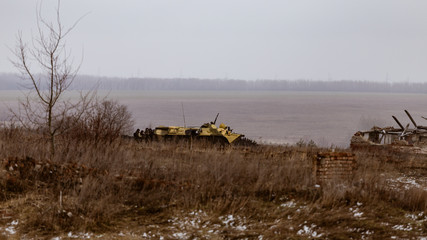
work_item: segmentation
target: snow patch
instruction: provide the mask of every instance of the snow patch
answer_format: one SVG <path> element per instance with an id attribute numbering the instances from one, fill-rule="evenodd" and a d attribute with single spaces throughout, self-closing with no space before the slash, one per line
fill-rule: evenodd
<path id="1" fill-rule="evenodd" d="M 225 226 L 236 229 L 236 230 L 241 231 L 245 231 L 247 228 L 247 226 L 243 225 L 242 221 L 243 222 L 246 222 L 246 219 L 244 218 L 239 217 L 239 215 L 236 219 L 233 215 L 226 215 L 228 216 L 223 216 L 219 217 L 219 218 Z"/>
<path id="2" fill-rule="evenodd" d="M 293 201 L 289 201 L 287 202 L 286 202 L 280 205 L 281 207 L 288 208 L 292 208 L 296 207 L 296 203 Z"/>
<path id="3" fill-rule="evenodd" d="M 172 234 L 173 236 L 174 237 L 178 239 L 187 239 L 189 238 L 188 233 L 176 233 Z"/>
<path id="4" fill-rule="evenodd" d="M 417 221 L 417 220 L 422 222 L 427 220 L 427 216 L 424 215 L 424 212 L 419 212 L 418 214 L 414 213 L 410 214 L 409 213 L 405 214 L 405 217 L 412 220 Z"/>
<path id="5" fill-rule="evenodd" d="M 392 227 L 392 229 L 402 231 L 412 231 L 413 229 L 409 223 L 408 225 L 404 226 L 406 225 L 396 225 Z"/>
<path id="6" fill-rule="evenodd" d="M 297 235 L 310 236 L 314 238 L 322 237 L 324 235 L 322 234 L 318 234 L 317 231 L 313 230 L 317 227 L 315 224 L 310 224 L 312 225 L 303 225 L 301 229 L 297 231 Z"/>
<path id="7" fill-rule="evenodd" d="M 360 211 L 361 210 L 357 207 L 354 208 L 350 207 L 349 210 L 352 214 L 353 212 L 353 216 L 358 218 L 362 217 L 362 216 L 364 213 Z"/>
<path id="8" fill-rule="evenodd" d="M 427 178 L 423 177 L 412 177 L 404 175 L 399 177 L 394 178 L 390 178 L 386 180 L 389 185 L 392 189 L 397 189 L 402 188 L 406 190 L 408 190 L 414 188 L 418 188 L 427 191 Z"/>
<path id="9" fill-rule="evenodd" d="M 68 232 L 67 236 L 68 238 L 77 239 L 89 239 L 93 238 L 93 234 L 91 233 L 74 233 L 70 231 L 71 232 Z"/>
<path id="10" fill-rule="evenodd" d="M 16 234 L 16 226 L 18 225 L 19 221 L 17 220 L 13 220 L 12 222 L 8 223 L 6 229 L 5 227 L 5 231 L 10 235 L 12 235 Z"/>

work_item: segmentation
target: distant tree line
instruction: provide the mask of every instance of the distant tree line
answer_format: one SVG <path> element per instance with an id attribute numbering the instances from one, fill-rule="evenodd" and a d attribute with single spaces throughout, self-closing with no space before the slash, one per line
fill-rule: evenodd
<path id="1" fill-rule="evenodd" d="M 407 93 L 427 93 L 427 83 L 393 82 L 380 82 L 353 80 L 325 81 L 309 80 L 299 79 L 301 80 L 258 80 L 252 81 L 246 80 L 224 79 L 174 78 L 120 78 L 100 77 L 84 75 L 78 75 L 70 87 L 70 89 L 75 89 L 82 90 L 89 89 L 98 83 L 99 85 L 99 90 L 165 90 L 190 91 L 285 91 L 325 91 L 348 92 L 374 92 Z M 0 90 L 12 90 L 19 89 L 19 77 L 13 74 L 0 74 Z"/>

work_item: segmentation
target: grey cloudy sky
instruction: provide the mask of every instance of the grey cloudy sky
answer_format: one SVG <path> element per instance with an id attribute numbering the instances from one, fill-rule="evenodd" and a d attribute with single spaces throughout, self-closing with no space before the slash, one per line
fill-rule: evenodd
<path id="1" fill-rule="evenodd" d="M 427 1 L 421 0 L 222 0 L 62 0 L 61 7 L 64 24 L 70 24 L 84 14 L 90 12 L 78 25 L 66 41 L 78 61 L 84 48 L 84 59 L 80 73 L 85 74 L 124 77 L 183 77 L 257 79 L 291 79 L 336 80 L 345 79 L 385 81 L 388 75 L 388 81 L 427 81 Z M 12 56 L 8 48 L 14 46 L 16 33 L 21 29 L 25 39 L 30 39 L 31 32 L 36 32 L 35 19 L 36 0 L 0 0 L 0 72 L 10 72 L 15 71 L 7 58 Z M 56 0 L 43 0 L 43 13 L 47 16 L 54 11 Z"/>

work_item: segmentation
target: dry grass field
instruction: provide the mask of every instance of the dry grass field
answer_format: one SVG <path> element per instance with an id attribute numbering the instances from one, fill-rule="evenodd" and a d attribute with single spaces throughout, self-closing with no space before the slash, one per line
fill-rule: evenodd
<path id="1" fill-rule="evenodd" d="M 0 239 L 220 239 L 427 239 L 427 196 L 425 180 L 426 168 L 413 163 L 421 161 L 421 156 L 408 156 L 368 150 L 357 152 L 357 172 L 348 180 L 337 179 L 319 184 L 313 174 L 312 163 L 317 152 L 330 150 L 303 143 L 293 146 L 262 145 L 251 147 L 220 147 L 205 143 L 171 142 L 137 142 L 132 139 L 118 139 L 106 141 L 63 136 L 57 139 L 57 150 L 54 159 L 49 160 L 49 150 L 47 140 L 19 129 L 3 128 L 0 132 L 0 158 L 2 162 L 0 174 Z M 350 151 L 347 149 L 335 149 L 335 151 Z"/>

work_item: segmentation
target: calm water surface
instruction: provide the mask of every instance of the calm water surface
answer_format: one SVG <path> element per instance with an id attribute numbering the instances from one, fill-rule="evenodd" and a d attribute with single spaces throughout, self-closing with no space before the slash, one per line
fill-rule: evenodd
<path id="1" fill-rule="evenodd" d="M 396 125 L 391 116 L 395 115 L 405 126 L 409 121 L 403 110 L 409 110 L 419 125 L 427 125 L 427 121 L 422 119 L 421 116 L 427 116 L 427 94 L 354 93 L 334 92 L 288 92 L 284 91 L 270 92 L 224 91 L 220 92 L 212 91 L 116 91 L 108 93 L 109 97 L 115 99 L 128 106 L 134 117 L 135 128 L 154 127 L 160 125 L 184 125 L 182 110 L 183 103 L 187 126 L 199 126 L 203 123 L 213 121 L 217 113 L 221 113 L 217 123 L 223 122 L 231 127 L 236 132 L 244 134 L 248 137 L 263 142 L 285 144 L 292 144 L 302 139 L 307 141 L 311 139 L 323 146 L 335 145 L 342 146 L 348 146 L 350 137 L 358 130 L 367 130 L 375 124 L 381 126 Z M 5 105 L 13 105 L 19 92 L 15 91 L 1 91 L 0 96 L 0 114 L 6 117 Z"/>

